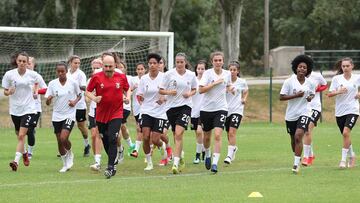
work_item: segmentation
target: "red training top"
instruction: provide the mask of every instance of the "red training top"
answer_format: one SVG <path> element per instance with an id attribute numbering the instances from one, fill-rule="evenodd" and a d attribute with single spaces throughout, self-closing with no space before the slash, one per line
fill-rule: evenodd
<path id="1" fill-rule="evenodd" d="M 95 88 L 96 96 L 102 96 L 101 102 L 97 103 L 96 112 L 96 121 L 103 123 L 107 123 L 113 119 L 118 118 L 123 118 L 123 92 L 129 90 L 129 85 L 125 74 L 121 74 L 116 72 L 115 71 L 113 77 L 110 78 L 106 76 L 103 71 L 93 75 L 87 87 L 87 91 L 92 92 Z"/>

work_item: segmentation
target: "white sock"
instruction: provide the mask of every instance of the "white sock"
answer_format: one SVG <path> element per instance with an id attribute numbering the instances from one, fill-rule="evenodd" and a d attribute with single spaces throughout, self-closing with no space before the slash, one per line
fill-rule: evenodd
<path id="1" fill-rule="evenodd" d="M 213 153 L 213 157 L 212 164 L 218 165 L 217 164 L 220 157 L 220 153 Z"/>
<path id="2" fill-rule="evenodd" d="M 304 156 L 305 158 L 309 158 L 310 155 L 311 145 L 304 145 L 306 144 L 303 145 L 304 151 Z"/>
<path id="3" fill-rule="evenodd" d="M 237 146 L 229 145 L 228 146 L 228 150 L 227 157 L 228 157 L 232 158 L 234 153 L 235 153 L 236 147 Z"/>
<path id="4" fill-rule="evenodd" d="M 348 153 L 350 157 L 356 156 L 355 155 L 355 154 L 353 150 L 352 143 L 349 147 L 349 149 Z"/>
<path id="5" fill-rule="evenodd" d="M 349 150 L 349 149 L 342 148 L 342 156 L 341 161 L 342 161 L 346 162 L 347 154 Z"/>
<path id="6" fill-rule="evenodd" d="M 299 166 L 299 165 L 301 158 L 300 156 L 294 156 L 294 165 Z"/>
<path id="7" fill-rule="evenodd" d="M 151 153 L 144 155 L 146 156 L 147 164 L 152 164 Z"/>
<path id="8" fill-rule="evenodd" d="M 138 153 L 140 148 L 140 147 L 142 143 L 142 141 L 137 141 L 136 139 L 135 145 L 135 149 Z"/>
<path id="9" fill-rule="evenodd" d="M 128 146 L 131 147 L 132 143 L 130 136 L 129 135 L 128 139 L 125 140 Z"/>
<path id="10" fill-rule="evenodd" d="M 180 155 L 181 159 L 184 159 L 184 151 L 182 149 L 181 153 L 181 157 Z"/>
<path id="11" fill-rule="evenodd" d="M 14 161 L 18 164 L 19 164 L 19 161 L 22 156 L 22 153 L 21 152 L 17 152 L 15 153 L 15 157 Z"/>
<path id="12" fill-rule="evenodd" d="M 28 150 L 27 151 L 30 155 L 31 153 L 32 155 L 33 151 L 34 146 L 32 146 L 28 145 Z"/>
<path id="13" fill-rule="evenodd" d="M 313 144 L 309 145 L 311 146 L 310 149 L 310 155 L 308 156 L 313 157 L 314 157 L 314 155 Z"/>
<path id="14" fill-rule="evenodd" d="M 205 157 L 209 158 L 210 156 L 211 158 L 211 152 L 210 147 L 206 149 L 205 147 Z"/>
<path id="15" fill-rule="evenodd" d="M 174 157 L 174 165 L 178 166 L 179 164 L 180 158 L 178 157 Z"/>
<path id="16" fill-rule="evenodd" d="M 162 148 L 163 154 L 162 159 L 166 159 L 167 157 L 166 145 L 165 142 L 162 142 Z"/>
<path id="17" fill-rule="evenodd" d="M 95 154 L 94 159 L 95 159 L 95 163 L 99 165 L 101 164 L 101 154 Z"/>
<path id="18" fill-rule="evenodd" d="M 198 143 L 196 143 L 196 153 L 202 153 L 203 147 L 203 145 Z"/>
<path id="19" fill-rule="evenodd" d="M 89 141 L 87 137 L 85 140 L 84 138 L 84 145 L 85 147 L 89 145 Z"/>
<path id="20" fill-rule="evenodd" d="M 63 164 L 64 167 L 66 167 L 66 155 L 62 155 L 61 157 Z"/>

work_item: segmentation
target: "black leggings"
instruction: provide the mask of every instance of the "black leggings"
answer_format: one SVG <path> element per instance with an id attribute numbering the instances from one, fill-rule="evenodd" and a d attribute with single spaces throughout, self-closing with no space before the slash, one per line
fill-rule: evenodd
<path id="1" fill-rule="evenodd" d="M 118 135 L 121 125 L 122 120 L 121 118 L 117 118 L 105 123 L 97 122 L 98 129 L 103 142 L 104 148 L 108 156 L 108 166 L 114 166 L 115 161 L 117 154 L 117 139 Z"/>
<path id="2" fill-rule="evenodd" d="M 41 114 L 41 112 L 37 112 L 37 113 L 34 117 L 34 122 L 36 122 L 36 123 L 33 127 L 29 127 L 27 133 L 27 137 L 29 147 L 30 146 L 34 146 L 35 144 L 35 139 L 36 129 L 35 129 L 36 127 Z"/>

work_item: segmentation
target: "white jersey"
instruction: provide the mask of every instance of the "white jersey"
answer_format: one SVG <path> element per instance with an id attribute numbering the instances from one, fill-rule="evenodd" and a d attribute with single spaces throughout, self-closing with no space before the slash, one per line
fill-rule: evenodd
<path id="1" fill-rule="evenodd" d="M 71 73 L 69 68 L 69 71 L 68 69 L 67 78 L 68 78 L 72 79 L 77 82 L 79 87 L 83 87 L 82 86 L 86 87 L 86 83 L 87 81 L 86 76 L 84 72 L 78 68 L 75 72 Z M 81 98 L 79 102 L 77 103 L 76 108 L 77 109 L 86 109 L 85 95 L 83 90 L 82 92 L 81 90 Z"/>
<path id="2" fill-rule="evenodd" d="M 192 96 L 192 100 L 193 106 L 191 112 L 191 118 L 199 118 L 200 116 L 200 109 L 202 105 L 202 101 L 204 96 L 204 94 L 200 94 L 199 91 L 198 85 L 197 87 L 196 94 Z M 198 83 L 201 81 L 197 78 L 196 77 L 197 83 L 198 84 L 200 84 Z"/>
<path id="3" fill-rule="evenodd" d="M 284 83 L 280 92 L 280 95 L 293 95 L 303 90 L 304 94 L 302 97 L 295 98 L 288 101 L 285 118 L 286 121 L 294 121 L 298 120 L 300 116 L 305 116 L 310 117 L 312 112 L 311 113 L 311 108 L 310 103 L 306 99 L 308 96 L 315 93 L 315 86 L 309 79 L 305 78 L 305 82 L 302 84 L 299 82 L 296 75 L 292 75 L 290 78 L 286 79 Z"/>
<path id="4" fill-rule="evenodd" d="M 227 86 L 229 86 L 231 82 L 231 76 L 230 72 L 226 70 L 222 70 L 222 72 L 219 76 L 215 73 L 214 68 L 212 68 L 205 71 L 200 81 L 199 86 L 206 86 L 220 79 L 224 79 L 224 82 L 215 86 L 211 89 L 208 92 L 204 93 L 204 96 L 202 105 L 200 109 L 202 111 L 210 112 L 219 111 L 221 110 L 228 111 L 228 107 L 226 99 L 226 90 Z"/>
<path id="5" fill-rule="evenodd" d="M 316 72 L 312 72 L 308 77 L 315 86 L 316 87 L 318 87 L 320 85 L 327 85 L 327 83 L 323 76 L 322 77 L 321 73 Z M 321 107 L 320 92 L 315 92 L 315 96 L 310 103 L 311 108 L 320 112 L 321 112 Z"/>
<path id="6" fill-rule="evenodd" d="M 39 94 L 37 99 L 33 99 L 35 100 L 35 107 L 37 111 L 38 112 L 42 112 L 41 100 L 41 96 Z M 39 74 L 40 79 L 39 84 L 39 88 L 47 88 L 47 86 L 44 80 L 43 81 L 43 77 Z"/>
<path id="7" fill-rule="evenodd" d="M 2 87 L 6 89 L 13 87 L 15 87 L 15 93 L 9 96 L 9 114 L 16 116 L 22 116 L 26 114 L 32 114 L 37 113 L 35 102 L 33 95 L 33 87 L 35 83 L 40 83 L 41 79 L 39 74 L 34 71 L 27 69 L 25 73 L 21 76 L 18 72 L 18 68 L 15 68 L 6 72 L 2 80 Z"/>
<path id="8" fill-rule="evenodd" d="M 75 121 L 76 109 L 76 107 L 70 107 L 69 104 L 69 100 L 75 100 L 79 94 L 80 95 L 81 95 L 81 91 L 77 82 L 69 78 L 68 77 L 64 85 L 60 83 L 59 79 L 55 79 L 49 82 L 48 88 L 44 98 L 48 98 L 50 96 L 54 96 L 53 101 L 54 103 L 53 108 L 52 121 L 62 121 L 68 119 Z"/>
<path id="9" fill-rule="evenodd" d="M 95 118 L 95 114 L 96 106 L 97 106 L 96 102 L 95 102 L 91 100 L 89 107 L 89 110 L 88 115 Z M 87 82 L 88 85 L 91 79 L 90 77 Z"/>
<path id="10" fill-rule="evenodd" d="M 161 72 L 160 71 L 155 79 L 151 79 L 149 75 L 149 74 L 144 75 L 140 80 L 139 86 L 136 95 L 141 95 L 145 98 L 141 106 L 140 110 L 140 114 L 146 114 L 159 119 L 167 119 L 166 112 L 166 107 L 164 103 L 160 105 L 157 102 L 159 99 L 161 95 L 159 93 L 159 86 L 162 82 L 164 77 L 164 73 Z"/>
<path id="11" fill-rule="evenodd" d="M 247 91 L 248 90 L 248 86 L 245 79 L 239 78 L 237 78 L 236 81 L 231 83 L 232 88 L 234 88 L 235 93 L 233 94 L 229 92 L 227 92 L 226 97 L 228 105 L 228 116 L 230 116 L 232 114 L 239 114 L 243 116 L 244 106 L 241 101 L 242 99 L 243 91 Z"/>
<path id="12" fill-rule="evenodd" d="M 330 92 L 339 89 L 340 87 L 344 87 L 347 89 L 347 93 L 337 95 L 336 97 L 335 106 L 335 116 L 338 117 L 343 116 L 349 114 L 354 114 L 359 115 L 359 102 L 355 97 L 358 92 L 358 88 L 360 81 L 360 75 L 354 74 L 352 74 L 350 79 L 348 80 L 344 78 L 343 74 L 339 75 L 337 75 L 333 77 L 332 82 L 329 89 Z"/>
<path id="13" fill-rule="evenodd" d="M 123 109 L 130 111 L 131 111 L 131 97 L 128 104 L 123 103 Z M 129 84 L 130 82 L 128 81 L 131 81 L 132 76 L 128 75 L 126 75 L 128 82 Z M 124 97 L 126 97 L 126 93 L 124 93 Z M 130 83 L 129 86 L 130 88 Z"/>
<path id="14" fill-rule="evenodd" d="M 197 85 L 195 73 L 187 69 L 183 75 L 179 74 L 176 69 L 172 69 L 170 70 L 166 72 L 162 83 L 160 84 L 160 88 L 166 90 L 176 90 L 177 92 L 178 93 L 174 96 L 170 95 L 167 95 L 166 99 L 167 109 L 168 109 L 185 105 L 192 107 L 192 101 L 191 97 L 186 98 L 182 95 L 189 92 L 193 89 L 196 89 Z"/>
<path id="15" fill-rule="evenodd" d="M 131 90 L 132 88 L 132 105 L 133 115 L 137 116 L 138 115 L 140 114 L 140 105 L 136 97 L 140 80 L 141 79 L 137 76 L 135 76 L 130 79 L 132 80 L 128 80 L 130 88 Z"/>

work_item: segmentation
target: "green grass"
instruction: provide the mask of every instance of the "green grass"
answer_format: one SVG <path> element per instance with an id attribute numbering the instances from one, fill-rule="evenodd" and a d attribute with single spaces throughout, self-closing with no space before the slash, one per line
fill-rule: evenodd
<path id="1" fill-rule="evenodd" d="M 1 129 L 0 158 L 0 202 L 303 202 L 357 202 L 360 197 L 358 179 L 360 175 L 359 167 L 340 171 L 337 166 L 341 157 L 342 139 L 335 124 L 322 124 L 316 129 L 314 138 L 316 159 L 313 166 L 306 168 L 302 167 L 300 174 L 294 176 L 291 172 L 293 157 L 284 125 L 261 123 L 245 123 L 239 129 L 237 138 L 239 150 L 234 163 L 227 167 L 223 163 L 227 149 L 227 141 L 224 135 L 222 152 L 219 167 L 219 173 L 215 175 L 206 170 L 203 164 L 197 165 L 192 164 L 195 148 L 195 139 L 192 131 L 187 131 L 184 145 L 186 164 L 185 171 L 179 175 L 174 175 L 170 173 L 171 166 L 162 167 L 156 166 L 154 170 L 148 173 L 142 171 L 145 166 L 143 151 L 137 159 L 126 156 L 123 164 L 119 165 L 117 175 L 109 180 L 105 179 L 102 173 L 94 173 L 89 170 L 89 165 L 93 163 L 93 157 L 82 158 L 83 143 L 79 131 L 74 128 L 71 138 L 75 155 L 74 168 L 62 175 L 58 171 L 62 165 L 60 159 L 56 157 L 57 152 L 56 141 L 51 129 L 38 129 L 35 155 L 29 167 L 24 167 L 21 163 L 17 173 L 11 172 L 8 166 L 9 161 L 13 159 L 16 143 L 16 139 L 12 129 Z M 359 130 L 355 127 L 352 135 L 355 151 L 359 150 Z M 249 194 L 254 191 L 262 193 L 263 198 L 248 198 Z M 158 162 L 160 158 L 159 153 L 155 152 L 153 159 L 154 163 Z M 102 163 L 106 163 L 107 158 L 104 153 Z"/>

